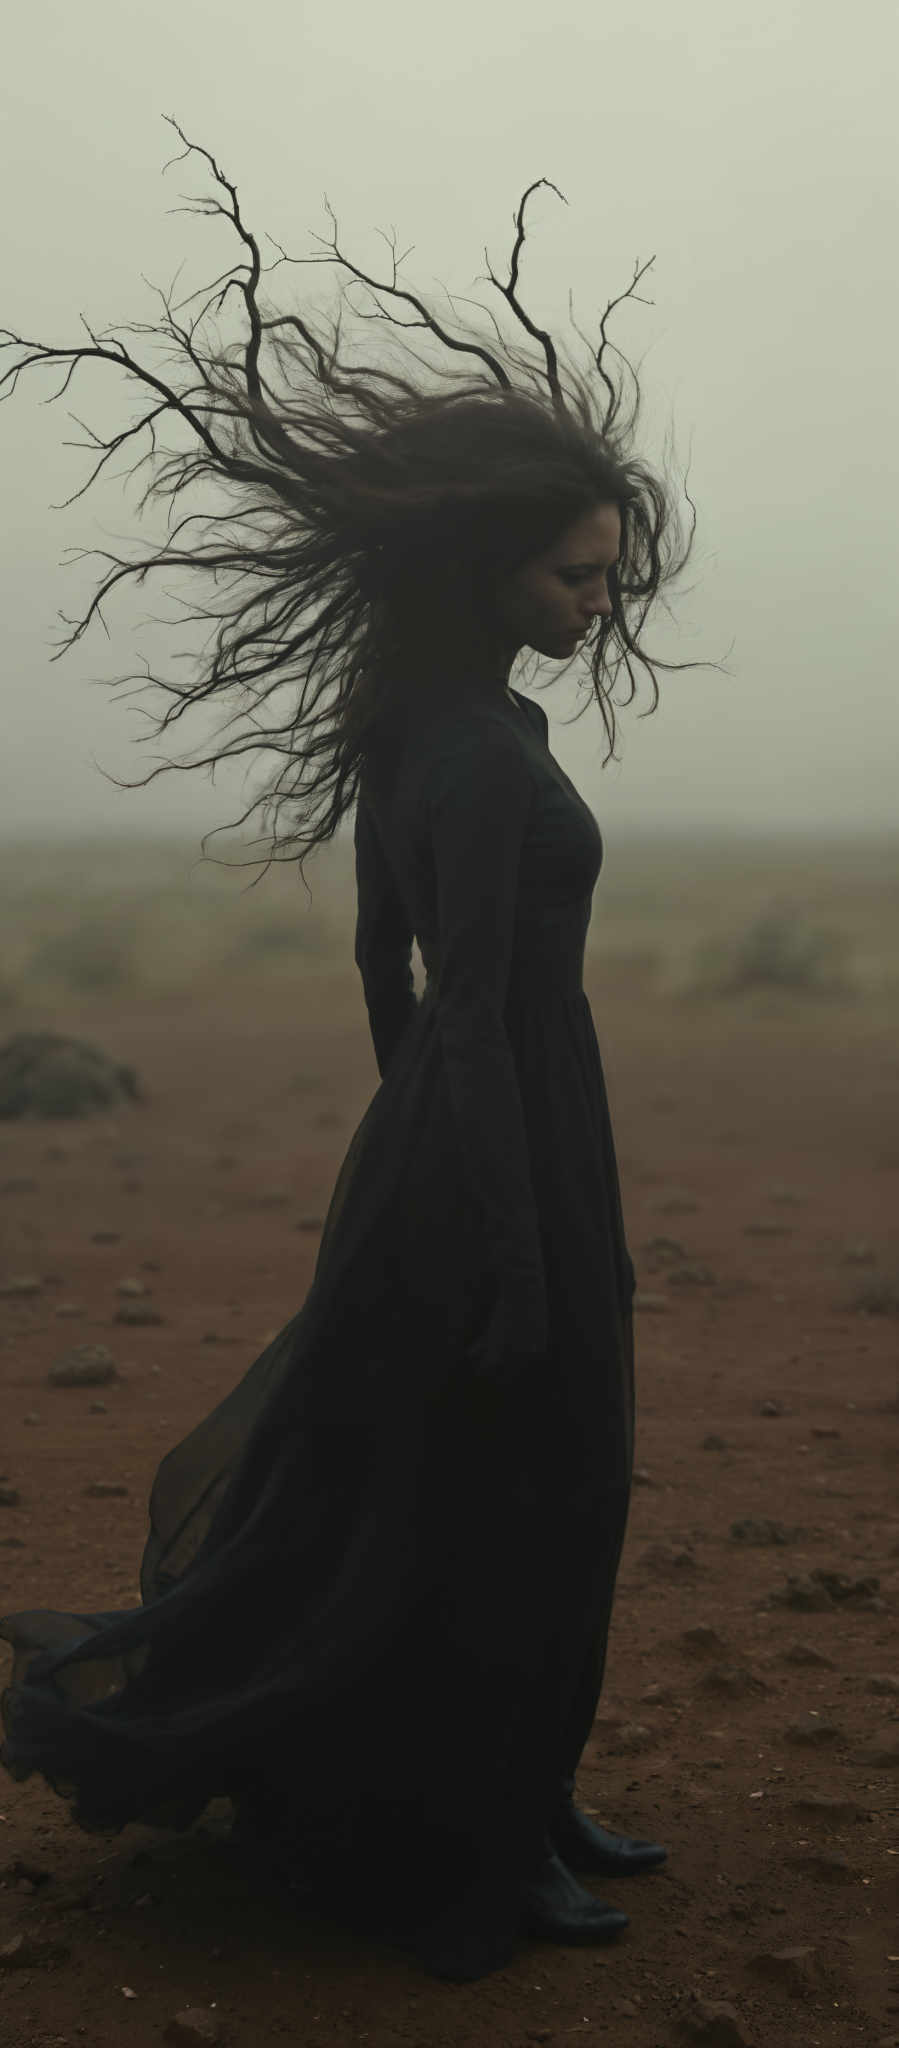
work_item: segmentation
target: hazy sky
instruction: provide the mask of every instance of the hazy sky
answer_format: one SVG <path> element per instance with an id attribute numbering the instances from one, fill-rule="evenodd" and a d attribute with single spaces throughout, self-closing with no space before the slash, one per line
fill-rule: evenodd
<path id="1" fill-rule="evenodd" d="M 728 675 L 705 670 L 662 679 L 662 705 L 650 720 L 623 713 L 620 763 L 599 771 L 604 742 L 598 711 L 552 733 L 553 748 L 609 830 L 658 825 L 853 830 L 894 824 L 899 730 L 896 707 L 897 299 L 896 0 L 642 0 L 477 0 L 439 9 L 406 0 L 354 0 L 328 8 L 282 1 L 156 0 L 151 10 L 127 0 L 35 0 L 17 13 L 0 88 L 4 229 L 2 323 L 44 339 L 75 340 L 81 311 L 95 324 L 153 316 L 145 278 L 168 284 L 183 259 L 197 283 L 220 268 L 222 232 L 169 209 L 203 182 L 198 169 L 160 172 L 174 141 L 160 116 L 171 112 L 239 184 L 246 218 L 301 254 L 326 227 L 324 191 L 338 214 L 343 242 L 361 263 L 383 264 L 382 228 L 415 246 L 404 273 L 421 290 L 474 291 L 486 244 L 497 270 L 506 265 L 520 193 L 540 175 L 562 187 L 568 207 L 543 191 L 532 206 L 521 290 L 527 306 L 564 336 L 570 286 L 579 323 L 592 333 L 605 300 L 628 281 L 634 261 L 656 253 L 651 307 L 635 310 L 616 332 L 642 360 L 651 438 L 672 417 L 701 518 L 688 595 L 655 637 L 665 654 L 728 659 Z M 93 679 L 129 662 L 140 599 L 110 610 L 111 648 L 100 633 L 50 668 L 56 611 L 74 609 L 84 572 L 58 566 L 64 547 L 128 532 L 127 502 L 114 485 L 64 515 L 47 510 L 81 481 L 83 459 L 63 445 L 77 430 L 32 381 L 0 413 L 3 521 L 3 832 L 206 830 L 241 806 L 236 780 L 167 775 L 146 792 L 118 793 L 97 772 L 141 773 L 149 755 L 132 744 L 141 719 Z M 115 417 L 115 393 L 93 378 L 68 400 L 87 419 Z M 559 721 L 576 702 L 563 682 L 541 699 Z"/>

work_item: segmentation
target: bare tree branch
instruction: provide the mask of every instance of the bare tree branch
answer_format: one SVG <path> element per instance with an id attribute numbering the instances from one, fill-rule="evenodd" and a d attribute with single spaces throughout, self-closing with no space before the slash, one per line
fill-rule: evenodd
<path id="1" fill-rule="evenodd" d="M 559 381 L 557 352 L 548 332 L 537 327 L 523 307 L 517 295 L 520 258 L 525 240 L 525 212 L 528 200 L 534 191 L 545 185 L 567 204 L 565 197 L 549 179 L 542 178 L 533 182 L 523 195 L 516 216 L 516 237 L 511 254 L 509 280 L 503 285 L 493 271 L 487 250 L 485 256 L 489 280 L 503 295 L 516 317 L 532 338 L 540 342 L 543 348 L 546 362 L 546 374 L 554 406 L 560 411 L 566 411 L 564 395 Z"/>

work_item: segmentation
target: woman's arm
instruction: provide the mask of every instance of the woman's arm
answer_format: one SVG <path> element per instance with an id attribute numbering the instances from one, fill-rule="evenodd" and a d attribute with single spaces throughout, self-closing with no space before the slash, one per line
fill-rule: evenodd
<path id="1" fill-rule="evenodd" d="M 417 1007 L 411 960 L 413 930 L 387 863 L 368 804 L 360 790 L 357 805 L 354 836 L 356 868 L 357 905 L 355 960 L 361 975 L 379 1073 L 382 1077 L 411 1016 Z"/>
<path id="2" fill-rule="evenodd" d="M 488 1259 L 504 1292 L 508 1288 L 529 1316 L 537 1343 L 546 1315 L 543 1258 L 517 1073 L 504 1017 L 514 939 L 521 846 L 535 787 L 523 753 L 512 734 L 483 724 L 475 733 L 464 735 L 431 769 L 428 790 L 428 827 L 435 864 L 437 891 L 437 966 L 434 999 L 452 1106 L 467 1170 L 471 1202 L 481 1222 Z"/>

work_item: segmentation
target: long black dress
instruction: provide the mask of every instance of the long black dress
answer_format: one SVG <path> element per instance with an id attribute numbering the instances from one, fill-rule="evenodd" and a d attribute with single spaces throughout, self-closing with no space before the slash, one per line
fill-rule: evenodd
<path id="1" fill-rule="evenodd" d="M 306 1302 L 221 1404 L 163 1459 L 153 1485 L 139 1608 L 95 1615 L 32 1611 L 0 1621 L 15 1652 L 2 1761 L 17 1779 L 40 1771 L 87 1829 L 114 1829 L 133 1819 L 185 1828 L 216 1795 L 233 1798 L 244 1839 L 276 1849 L 325 1912 L 399 1942 L 430 1971 L 476 1978 L 508 1961 L 519 1936 L 521 1885 L 537 1865 L 562 1776 L 572 1775 L 595 1713 L 631 1481 L 633 1438 L 632 1264 L 627 1250 L 603 1071 L 581 969 L 602 844 L 594 817 L 548 750 L 546 713 L 529 698 L 465 689 L 367 754 L 356 816 L 357 952 L 381 1080 L 340 1166 Z M 547 1346 L 505 1394 L 477 1375 L 478 1344 L 501 1277 L 546 1317 Z M 410 967 L 413 932 L 428 974 L 419 1000 Z"/>

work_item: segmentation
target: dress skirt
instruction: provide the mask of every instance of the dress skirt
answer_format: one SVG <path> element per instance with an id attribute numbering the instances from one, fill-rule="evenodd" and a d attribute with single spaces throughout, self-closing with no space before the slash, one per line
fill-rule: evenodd
<path id="1" fill-rule="evenodd" d="M 595 1712 L 629 1496 L 633 1453 L 632 1266 L 625 1246 L 613 1141 L 599 1048 L 580 972 L 584 928 L 579 909 L 567 946 L 565 915 L 536 925 L 510 976 L 503 1017 L 520 1096 L 546 1282 L 549 1345 L 500 1391 L 477 1368 L 494 1277 L 448 1080 L 433 984 L 415 1004 L 339 1170 L 307 1299 L 217 1408 L 162 1460 L 152 1487 L 139 1607 L 102 1613 L 20 1612 L 0 1622 L 15 1658 L 3 1700 L 5 1768 L 17 1779 L 39 1771 L 86 1829 L 115 1830 L 132 1821 L 186 1829 L 216 1796 L 234 1800 L 241 1835 L 298 1877 L 324 1911 L 402 1943 L 429 1971 L 467 1979 L 503 1966 L 519 1939 L 522 1886 L 538 1865 L 562 1775 L 572 1774 Z"/>

